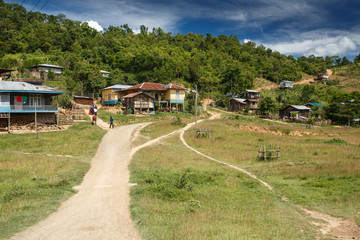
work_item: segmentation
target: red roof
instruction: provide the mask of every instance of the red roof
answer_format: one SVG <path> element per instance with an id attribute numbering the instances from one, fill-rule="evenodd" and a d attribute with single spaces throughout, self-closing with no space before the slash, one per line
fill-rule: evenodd
<path id="1" fill-rule="evenodd" d="M 163 85 L 158 83 L 143 83 L 136 85 L 132 87 L 125 89 L 126 91 L 131 90 L 135 90 L 139 89 L 144 90 L 164 90 Z"/>
<path id="2" fill-rule="evenodd" d="M 137 89 L 146 90 L 160 90 L 175 89 L 184 90 L 186 89 L 182 87 L 171 83 L 166 85 L 161 84 L 157 83 L 143 83 L 136 85 L 132 87 L 125 89 L 126 91 L 131 90 L 139 90 Z"/>
<path id="3" fill-rule="evenodd" d="M 182 87 L 171 83 L 166 85 L 162 88 L 167 89 L 173 89 L 184 90 L 186 89 Z"/>

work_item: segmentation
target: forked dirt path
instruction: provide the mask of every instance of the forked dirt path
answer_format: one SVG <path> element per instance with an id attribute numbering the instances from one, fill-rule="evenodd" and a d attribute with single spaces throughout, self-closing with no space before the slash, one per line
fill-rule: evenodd
<path id="1" fill-rule="evenodd" d="M 306 214 L 311 218 L 315 220 L 310 223 L 320 228 L 319 229 L 324 236 L 336 237 L 335 238 L 340 240 L 355 239 L 360 239 L 360 229 L 353 218 L 349 219 L 336 218 L 329 215 L 312 210 L 307 209 L 301 206 L 296 206 L 296 208 L 302 211 Z M 180 139 L 186 147 L 200 155 L 213 161 L 234 169 L 241 172 L 258 181 L 262 184 L 267 188 L 272 191 L 274 190 L 273 186 L 264 181 L 260 179 L 255 175 L 243 169 L 236 166 L 219 160 L 202 153 L 188 145 L 184 139 L 184 135 L 185 131 L 189 129 L 195 125 L 195 123 L 189 123 L 186 127 L 172 132 L 168 134 L 152 140 L 144 144 L 132 149 L 131 156 L 137 151 L 145 147 L 149 146 L 158 142 L 167 137 L 180 132 Z M 213 112 L 209 112 L 213 116 L 209 119 L 214 119 L 219 118 L 220 115 Z M 287 202 L 290 200 L 286 197 L 281 195 L 283 201 Z M 198 123 L 202 122 L 204 120 L 200 120 Z"/>
<path id="2" fill-rule="evenodd" d="M 52 214 L 46 219 L 11 238 L 13 240 L 78 240 L 98 240 L 102 239 L 111 240 L 136 240 L 141 239 L 130 217 L 129 202 L 130 204 L 129 187 L 129 176 L 128 165 L 130 158 L 130 148 L 132 133 L 143 124 L 135 124 L 133 125 L 121 126 L 111 130 L 104 136 L 95 156 L 92 160 L 91 164 L 91 168 L 85 176 L 81 185 L 77 189 L 80 191 L 62 204 L 58 211 Z M 100 123 L 104 128 L 108 125 Z"/>

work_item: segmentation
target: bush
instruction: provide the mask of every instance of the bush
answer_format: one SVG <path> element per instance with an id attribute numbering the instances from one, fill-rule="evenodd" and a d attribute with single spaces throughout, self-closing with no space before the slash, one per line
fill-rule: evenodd
<path id="1" fill-rule="evenodd" d="M 66 94 L 63 94 L 58 97 L 59 105 L 61 107 L 67 109 L 71 109 L 72 107 L 71 100 L 72 102 L 72 98 L 70 95 Z"/>
<path id="2" fill-rule="evenodd" d="M 338 138 L 333 138 L 333 139 L 325 141 L 324 142 L 324 143 L 337 144 L 348 144 L 346 141 Z"/>

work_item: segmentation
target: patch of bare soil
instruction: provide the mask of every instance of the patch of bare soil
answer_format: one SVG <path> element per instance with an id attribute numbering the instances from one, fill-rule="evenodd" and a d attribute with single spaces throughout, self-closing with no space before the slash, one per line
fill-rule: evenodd
<path id="1" fill-rule="evenodd" d="M 312 210 L 306 209 L 300 206 L 297 207 L 302 210 L 306 213 L 312 218 L 316 220 L 321 220 L 317 221 L 310 222 L 314 225 L 319 227 L 321 233 L 325 236 L 336 237 L 336 239 L 343 240 L 356 239 L 360 239 L 360 229 L 356 222 L 354 218 L 351 218 L 347 220 L 340 218 L 333 217 L 326 214 L 322 213 Z"/>
<path id="2" fill-rule="evenodd" d="M 289 135 L 285 132 L 281 130 L 274 129 L 274 130 L 262 127 L 252 126 L 246 126 L 242 125 L 238 127 L 240 128 L 240 129 L 248 131 L 255 131 L 255 132 L 271 134 L 282 136 L 282 135 L 299 136 L 312 136 L 319 135 L 319 134 L 311 132 L 301 131 L 290 131 Z"/>

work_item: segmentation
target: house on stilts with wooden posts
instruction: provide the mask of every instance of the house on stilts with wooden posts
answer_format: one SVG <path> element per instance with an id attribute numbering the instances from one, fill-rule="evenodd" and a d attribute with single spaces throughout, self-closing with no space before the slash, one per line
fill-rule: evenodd
<path id="1" fill-rule="evenodd" d="M 145 111 L 149 112 L 154 110 L 159 111 L 182 111 L 184 108 L 185 92 L 185 88 L 171 83 L 166 85 L 161 84 L 157 83 L 142 83 L 120 91 L 124 95 L 122 99 L 125 104 L 127 109 L 132 109 L 134 113 L 140 113 Z"/>
<path id="2" fill-rule="evenodd" d="M 57 104 L 53 105 L 53 100 L 57 98 L 59 95 L 65 93 L 43 85 L 34 85 L 26 82 L 16 81 L 0 81 L 0 128 L 4 128 L 10 131 L 11 124 L 28 124 L 37 121 L 37 122 L 47 124 L 58 124 L 59 119 L 58 110 L 58 102 L 56 101 Z"/>

